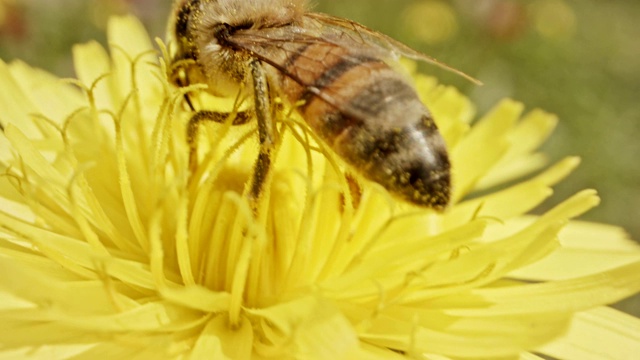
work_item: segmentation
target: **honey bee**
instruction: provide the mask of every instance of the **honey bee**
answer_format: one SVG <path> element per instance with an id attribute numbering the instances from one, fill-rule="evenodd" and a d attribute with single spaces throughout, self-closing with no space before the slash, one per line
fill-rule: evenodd
<path id="1" fill-rule="evenodd" d="M 450 163 L 445 145 L 430 112 L 420 100 L 410 79 L 397 70 L 399 56 L 434 62 L 432 58 L 423 55 L 388 37 L 349 20 L 309 11 L 305 0 L 180 0 L 175 3 L 168 34 L 177 45 L 169 67 L 171 82 L 180 87 L 198 83 L 208 84 L 208 93 L 218 96 L 233 96 L 244 91 L 253 98 L 254 108 L 237 114 L 233 124 L 242 124 L 257 118 L 260 149 L 250 189 L 252 199 L 258 198 L 269 172 L 274 141 L 273 100 L 276 96 L 296 105 L 296 109 L 315 133 L 350 166 L 365 177 L 381 185 L 391 193 L 411 203 L 440 210 L 446 207 L 450 198 Z M 203 120 L 225 121 L 227 114 L 203 110 L 196 113 L 190 122 L 188 140 L 193 144 L 197 124 Z M 187 95 L 187 102 L 193 107 Z"/>

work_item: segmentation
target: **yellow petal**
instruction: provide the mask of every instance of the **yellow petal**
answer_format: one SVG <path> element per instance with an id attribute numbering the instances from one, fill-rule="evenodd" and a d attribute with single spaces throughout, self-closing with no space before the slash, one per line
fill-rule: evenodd
<path id="1" fill-rule="evenodd" d="M 94 346 L 94 345 L 79 344 L 81 345 L 73 345 L 39 346 L 35 348 L 30 346 L 12 350 L 4 350 L 0 355 L 0 359 L 18 359 L 41 360 L 45 360 L 69 358 L 81 353 Z"/>
<path id="2" fill-rule="evenodd" d="M 74 360 L 113 359 L 138 359 L 143 360 L 166 359 L 177 359 L 182 351 L 174 350 L 176 341 L 172 341 L 171 337 L 165 335 L 155 336 L 127 335 L 118 336 L 113 340 L 106 340 L 98 341 L 89 349 L 72 357 L 68 354 L 62 358 L 70 358 Z"/>
<path id="3" fill-rule="evenodd" d="M 534 178 L 522 182 L 505 189 L 462 202 L 444 214 L 444 227 L 449 228 L 463 224 L 475 217 L 488 216 L 503 221 L 526 212 L 538 205 L 552 194 L 551 186 L 563 179 L 580 163 L 578 158 L 568 158 L 559 162 Z"/>
<path id="4" fill-rule="evenodd" d="M 503 183 L 510 181 L 539 169 L 546 164 L 546 156 L 534 152 L 544 141 L 551 133 L 557 122 L 557 117 L 540 110 L 533 110 L 522 118 L 512 129 L 508 135 L 509 145 L 509 149 L 505 155 L 495 167 L 491 169 L 491 172 L 481 179 L 477 185 L 476 189 L 485 189 Z"/>
<path id="5" fill-rule="evenodd" d="M 219 315 L 210 320 L 207 325 L 199 335 L 193 350 L 190 355 L 190 359 L 201 359 L 210 358 L 214 359 L 245 360 L 250 360 L 253 347 L 253 333 L 251 324 L 247 319 L 243 319 L 238 326 L 234 327 L 230 326 L 228 317 L 224 315 Z"/>
<path id="6" fill-rule="evenodd" d="M 372 344 L 403 350 L 410 354 L 430 353 L 458 358 L 487 358 L 494 359 L 511 356 L 533 346 L 539 346 L 559 335 L 569 319 L 562 316 L 530 316 L 526 318 L 515 317 L 489 318 L 447 318 L 435 311 L 428 313 L 417 313 L 408 308 L 402 313 L 397 313 L 391 308 L 388 315 L 380 315 L 371 320 L 368 329 L 362 331 L 361 339 Z"/>
<path id="7" fill-rule="evenodd" d="M 518 358 L 520 360 L 545 360 L 545 359 L 541 357 L 531 353 L 526 352 L 528 353 L 521 353 Z"/>
<path id="8" fill-rule="evenodd" d="M 636 359 L 640 353 L 640 319 L 607 307 L 599 307 L 594 309 L 578 313 L 573 318 L 567 334 L 539 349 L 541 353 L 560 359 L 579 360 Z"/>
<path id="9" fill-rule="evenodd" d="M 36 113 L 45 114 L 48 119 L 61 126 L 71 113 L 75 111 L 80 107 L 84 105 L 84 95 L 71 85 L 65 83 L 58 78 L 42 70 L 32 68 L 20 61 L 15 61 L 10 66 L 10 70 L 14 77 L 20 79 L 19 84 L 23 93 L 27 95 L 38 110 Z"/>
<path id="10" fill-rule="evenodd" d="M 518 119 L 523 109 L 523 104 L 505 100 L 495 107 L 491 112 L 486 115 L 473 127 L 468 135 L 450 151 L 453 173 L 454 202 L 471 191 L 479 179 L 485 175 L 491 167 L 498 163 L 508 150 L 509 144 L 506 135 Z"/>
<path id="11" fill-rule="evenodd" d="M 571 309 L 579 310 L 586 309 L 602 304 L 613 303 L 640 291 L 640 261 L 598 274 L 573 279 L 517 286 L 508 286 L 492 288 L 479 288 L 471 290 L 467 295 L 461 294 L 435 299 L 429 302 L 431 307 L 448 309 L 447 313 L 462 316 L 486 316 L 490 314 L 523 314 L 531 312 L 562 312 Z M 474 308 L 468 306 L 474 302 L 487 304 L 486 306 Z M 535 302 L 526 301 L 535 297 Z"/>
<path id="12" fill-rule="evenodd" d="M 260 322 L 260 328 L 265 338 L 261 340 L 257 349 L 259 354 L 278 354 L 278 350 L 294 358 L 325 359 L 352 359 L 352 355 L 360 351 L 357 336 L 351 325 L 336 308 L 327 301 L 310 297 L 305 297 L 288 303 L 284 303 L 265 309 L 257 309 L 248 311 L 255 320 Z"/>
<path id="13" fill-rule="evenodd" d="M 111 70 L 112 77 L 111 88 L 111 95 L 119 105 L 131 95 L 138 114 L 148 121 L 154 120 L 155 113 L 149 110 L 158 109 L 164 94 L 157 92 L 161 89 L 158 74 L 157 56 L 148 35 L 141 22 L 133 16 L 124 16 L 120 17 L 110 17 L 108 24 L 108 38 L 110 45 L 113 63 Z"/>
<path id="14" fill-rule="evenodd" d="M 230 294 L 225 292 L 213 292 L 209 289 L 199 286 L 191 286 L 183 288 L 167 288 L 161 289 L 161 294 L 169 301 L 185 306 L 189 308 L 212 313 L 219 313 L 228 309 L 230 301 Z"/>
<path id="15" fill-rule="evenodd" d="M 38 113 L 38 109 L 21 90 L 21 88 L 11 72 L 9 67 L 1 60 L 0 61 L 0 89 L 0 109 L 2 109 L 0 116 L 0 124 L 6 128 L 10 124 L 17 127 L 23 132 L 35 137 L 40 135 L 40 130 L 36 127 L 30 114 Z"/>
<path id="16" fill-rule="evenodd" d="M 90 89 L 89 98 L 89 104 L 95 106 L 96 109 L 109 109 L 113 111 L 117 110 L 111 98 L 110 80 L 111 74 L 111 68 L 109 56 L 103 47 L 94 40 L 85 44 L 73 46 L 73 52 L 74 66 L 78 79 L 83 85 L 85 89 Z"/>

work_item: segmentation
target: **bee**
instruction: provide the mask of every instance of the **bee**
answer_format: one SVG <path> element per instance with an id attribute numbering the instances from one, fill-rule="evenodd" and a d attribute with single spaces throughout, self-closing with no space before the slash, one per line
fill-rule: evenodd
<path id="1" fill-rule="evenodd" d="M 451 167 L 445 144 L 430 112 L 421 101 L 410 79 L 397 70 L 399 56 L 435 62 L 435 60 L 364 26 L 349 20 L 309 11 L 305 0 L 180 0 L 175 3 L 169 27 L 169 37 L 177 44 L 169 67 L 171 82 L 180 87 L 201 83 L 208 85 L 206 91 L 216 96 L 232 96 L 245 91 L 253 100 L 253 108 L 236 114 L 234 126 L 257 118 L 260 147 L 249 195 L 254 199 L 259 197 L 270 167 L 275 133 L 271 107 L 276 96 L 296 105 L 296 109 L 315 134 L 350 166 L 365 177 L 381 185 L 391 193 L 413 204 L 443 210 L 449 202 L 451 191 Z M 225 121 L 227 114 L 201 110 L 194 115 L 189 126 L 188 141 L 193 144 L 197 124 L 204 120 Z"/>

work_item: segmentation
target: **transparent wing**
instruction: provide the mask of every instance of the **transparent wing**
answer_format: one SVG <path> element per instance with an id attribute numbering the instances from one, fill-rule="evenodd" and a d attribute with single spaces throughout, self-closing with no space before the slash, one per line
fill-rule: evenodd
<path id="1" fill-rule="evenodd" d="M 401 54 L 372 37 L 370 38 L 361 36 L 358 32 L 351 29 L 326 23 L 311 16 L 317 14 L 309 13 L 305 15 L 302 23 L 270 28 L 240 30 L 233 34 L 230 40 L 238 49 L 247 50 L 268 63 L 272 61 L 277 62 L 288 57 L 299 50 L 303 46 L 311 44 L 334 46 L 349 50 L 347 56 L 368 56 L 387 61 L 397 61 Z"/>
<path id="2" fill-rule="evenodd" d="M 238 30 L 229 39 L 230 45 L 236 49 L 250 52 L 252 56 L 274 67 L 281 74 L 296 82 L 307 92 L 311 95 L 319 98 L 338 109 L 343 113 L 358 118 L 367 117 L 364 112 L 337 100 L 337 95 L 327 88 L 322 89 L 306 78 L 304 73 L 313 73 L 320 69 L 326 69 L 331 67 L 327 62 L 328 57 L 339 57 L 341 62 L 357 66 L 362 71 L 375 71 L 376 65 L 382 62 L 393 61 L 393 54 L 388 50 L 375 44 L 370 43 L 350 33 L 329 27 L 313 19 L 306 19 L 303 24 L 270 28 Z M 311 55 L 307 54 L 304 49 L 313 44 L 315 48 Z M 304 61 L 300 61 L 300 57 L 304 57 Z M 323 58 L 322 53 L 328 55 Z M 363 61 L 364 57 L 369 61 Z"/>
<path id="3" fill-rule="evenodd" d="M 473 81 L 477 81 L 459 71 L 449 67 L 426 55 L 422 54 L 391 38 L 355 22 L 349 20 L 318 13 L 306 13 L 300 23 L 269 28 L 237 30 L 229 39 L 230 45 L 237 49 L 249 52 L 255 57 L 272 66 L 282 74 L 296 82 L 308 92 L 346 113 L 359 119 L 367 115 L 337 100 L 330 90 L 316 88 L 313 83 L 304 80 L 304 76 L 299 75 L 314 68 L 327 69 L 324 58 L 316 55 L 321 51 L 315 51 L 313 58 L 305 56 L 304 48 L 312 43 L 317 47 L 326 47 L 328 53 L 332 53 L 331 48 L 341 48 L 340 55 L 342 61 L 351 62 L 364 71 L 369 68 L 375 72 L 375 62 L 362 62 L 363 57 L 388 62 L 396 62 L 402 56 L 438 65 Z M 306 57 L 304 62 L 292 60 L 299 57 Z M 306 68 L 299 66 L 302 62 Z"/>
<path id="4" fill-rule="evenodd" d="M 400 42 L 386 35 L 376 31 L 354 21 L 325 14 L 319 13 L 308 13 L 304 15 L 309 19 L 312 19 L 323 25 L 326 28 L 330 28 L 343 33 L 342 39 L 348 39 L 348 41 L 354 41 L 358 39 L 363 43 L 371 46 L 375 46 L 391 54 L 429 63 L 437 66 L 461 76 L 470 81 L 477 84 L 481 84 L 480 81 L 462 72 L 439 61 L 432 57 L 415 50 Z"/>

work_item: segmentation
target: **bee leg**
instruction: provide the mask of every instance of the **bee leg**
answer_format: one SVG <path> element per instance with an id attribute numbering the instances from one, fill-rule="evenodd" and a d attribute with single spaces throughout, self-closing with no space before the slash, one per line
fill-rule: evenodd
<path id="1" fill-rule="evenodd" d="M 258 207 L 258 202 L 262 193 L 264 184 L 267 179 L 271 165 L 271 159 L 274 146 L 274 138 L 275 134 L 271 108 L 271 101 L 266 73 L 259 60 L 255 60 L 250 63 L 254 90 L 255 110 L 257 119 L 260 148 L 249 190 L 249 199 L 254 213 L 257 213 Z"/>
<path id="2" fill-rule="evenodd" d="M 206 121 L 211 121 L 219 123 L 224 123 L 229 117 L 229 113 L 202 110 L 195 113 L 188 122 L 187 131 L 187 141 L 189 145 L 189 166 L 192 172 L 197 168 L 197 137 L 199 128 L 202 123 Z M 241 125 L 251 121 L 251 113 L 246 111 L 236 113 L 232 125 Z"/>

